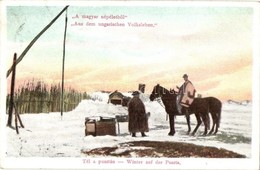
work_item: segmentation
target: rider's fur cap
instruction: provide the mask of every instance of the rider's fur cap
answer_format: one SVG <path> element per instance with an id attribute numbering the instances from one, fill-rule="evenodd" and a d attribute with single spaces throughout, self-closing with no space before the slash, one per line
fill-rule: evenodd
<path id="1" fill-rule="evenodd" d="M 185 74 L 184 73 L 183 78 L 188 77 L 188 76 L 189 75 Z"/>

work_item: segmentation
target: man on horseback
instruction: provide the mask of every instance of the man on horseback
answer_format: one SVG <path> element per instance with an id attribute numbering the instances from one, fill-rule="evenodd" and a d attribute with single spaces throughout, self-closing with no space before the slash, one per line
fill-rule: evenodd
<path id="1" fill-rule="evenodd" d="M 187 116 L 189 116 L 189 107 L 192 103 L 194 99 L 196 91 L 192 83 L 188 80 L 188 76 L 189 75 L 185 74 L 183 76 L 185 82 L 183 83 L 181 87 L 176 86 L 179 91 L 178 93 L 177 102 L 177 106 L 179 113 L 183 113 Z"/>

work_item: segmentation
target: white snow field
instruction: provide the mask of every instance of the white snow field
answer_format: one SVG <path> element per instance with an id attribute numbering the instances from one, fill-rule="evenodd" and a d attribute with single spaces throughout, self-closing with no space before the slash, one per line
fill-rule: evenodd
<path id="1" fill-rule="evenodd" d="M 156 101 L 151 102 L 147 95 L 143 94 L 141 97 L 146 107 L 146 111 L 151 113 L 149 120 L 149 125 L 150 131 L 147 133 L 148 137 L 142 138 L 138 133 L 136 138 L 131 137 L 128 131 L 128 123 L 125 122 L 117 124 L 117 136 L 85 136 L 85 117 L 114 117 L 117 115 L 127 115 L 127 108 L 118 105 L 108 104 L 108 93 L 94 92 L 91 97 L 99 100 L 83 100 L 74 110 L 64 113 L 62 118 L 58 112 L 52 113 L 30 114 L 22 114 L 21 117 L 25 128 L 19 128 L 20 134 L 16 135 L 16 131 L 7 127 L 6 132 L 7 140 L 6 157 L 82 157 L 86 156 L 81 152 L 96 148 L 110 146 L 115 146 L 120 143 L 138 140 L 165 141 L 184 142 L 207 146 L 212 146 L 229 150 L 245 155 L 250 158 L 252 153 L 251 146 L 251 140 L 252 130 L 251 126 L 252 116 L 252 103 L 243 103 L 239 104 L 230 102 L 223 102 L 220 128 L 218 134 L 205 137 L 201 135 L 204 129 L 203 125 L 201 125 L 195 136 L 186 135 L 187 127 L 185 116 L 177 116 L 176 121 L 176 132 L 174 136 L 168 136 L 169 128 L 169 121 L 166 120 L 166 113 L 163 107 Z M 196 122 L 195 116 L 191 114 L 191 121 L 192 129 L 195 128 Z M 118 128 L 121 130 L 119 135 Z"/>

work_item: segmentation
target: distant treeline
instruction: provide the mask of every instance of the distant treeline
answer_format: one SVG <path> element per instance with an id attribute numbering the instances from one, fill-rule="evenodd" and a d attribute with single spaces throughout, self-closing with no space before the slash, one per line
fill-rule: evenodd
<path id="1" fill-rule="evenodd" d="M 14 99 L 15 106 L 19 114 L 20 113 L 40 113 L 57 112 L 61 111 L 61 85 L 59 84 L 54 85 L 52 84 L 49 88 L 48 85 L 41 81 L 37 81 L 31 80 L 26 83 L 18 88 L 15 92 Z M 88 99 L 91 97 L 85 92 L 86 93 L 81 93 L 71 88 L 64 90 L 64 107 L 63 111 L 65 112 L 73 110 L 80 102 L 83 99 Z M 7 108 L 9 107 L 10 95 L 9 93 L 7 96 Z"/>

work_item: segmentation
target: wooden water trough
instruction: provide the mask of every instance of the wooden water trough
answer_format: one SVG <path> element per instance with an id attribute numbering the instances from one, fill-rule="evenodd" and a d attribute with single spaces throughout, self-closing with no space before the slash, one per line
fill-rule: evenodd
<path id="1" fill-rule="evenodd" d="M 103 116 L 95 117 L 86 117 L 85 120 L 85 136 L 91 135 L 94 136 L 99 136 L 110 135 L 115 136 L 119 135 L 120 133 L 120 124 L 118 123 L 128 122 L 128 115 L 116 115 L 115 118 L 107 117 L 101 117 Z M 147 117 L 148 119 L 150 116 L 150 112 L 146 113 Z M 116 125 L 117 123 L 118 133 L 118 134 L 116 132 Z M 100 119 L 97 119 L 98 118 Z"/>
<path id="2" fill-rule="evenodd" d="M 99 136 L 109 135 L 116 136 L 116 120 L 115 118 L 111 118 L 103 117 L 102 118 L 101 115 L 99 120 L 92 118 L 86 117 L 85 120 L 85 135 L 88 136 L 88 135 Z"/>
<path id="3" fill-rule="evenodd" d="M 101 136 L 108 135 L 117 136 L 116 129 L 116 125 L 117 123 L 118 133 L 119 135 L 120 133 L 120 126 L 119 122 L 128 122 L 128 115 L 116 115 L 115 118 L 107 117 L 86 117 L 85 120 L 85 136 L 91 135 L 96 136 Z M 98 118 L 100 119 L 97 119 Z"/>

